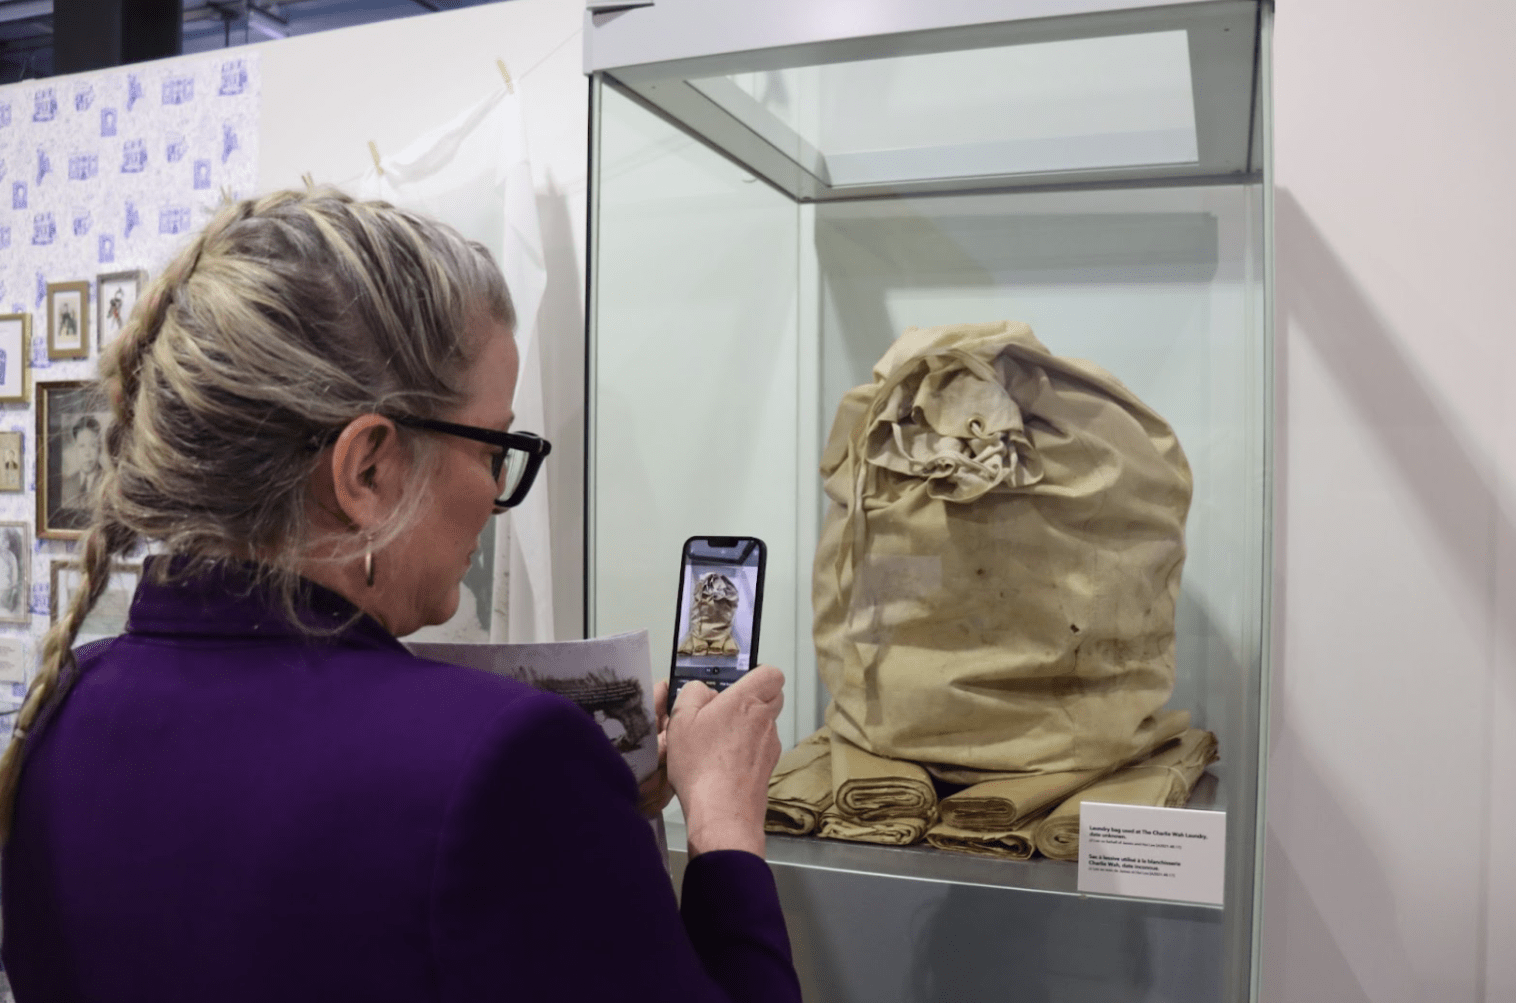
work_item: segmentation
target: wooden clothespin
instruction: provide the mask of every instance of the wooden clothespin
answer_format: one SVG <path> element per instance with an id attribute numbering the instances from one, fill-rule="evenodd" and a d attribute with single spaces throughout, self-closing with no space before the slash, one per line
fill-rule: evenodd
<path id="1" fill-rule="evenodd" d="M 514 86 L 512 78 L 503 60 L 497 58 L 496 64 L 503 79 L 506 87 L 509 94 L 514 94 Z"/>
<path id="2" fill-rule="evenodd" d="M 376 170 L 381 176 L 385 173 L 382 167 L 380 154 L 375 141 L 369 140 L 368 145 Z"/>

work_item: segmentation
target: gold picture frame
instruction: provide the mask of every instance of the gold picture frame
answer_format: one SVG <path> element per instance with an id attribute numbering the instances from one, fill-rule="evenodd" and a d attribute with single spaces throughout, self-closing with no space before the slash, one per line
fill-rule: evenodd
<path id="1" fill-rule="evenodd" d="M 31 318 L 29 313 L 0 314 L 0 403 L 27 403 L 30 398 L 30 386 Z"/>
<path id="2" fill-rule="evenodd" d="M 48 333 L 48 358 L 54 360 L 87 358 L 89 354 L 90 310 L 88 281 L 72 281 L 46 284 L 46 302 Z"/>
<path id="3" fill-rule="evenodd" d="M 121 334 L 147 280 L 147 273 L 141 269 L 100 274 L 96 278 L 97 351 L 102 351 Z"/>
<path id="4" fill-rule="evenodd" d="M 105 433 L 111 416 L 87 381 L 57 381 L 36 383 L 36 466 L 37 536 L 41 539 L 80 539 L 93 514 L 93 495 L 101 477 Z"/>

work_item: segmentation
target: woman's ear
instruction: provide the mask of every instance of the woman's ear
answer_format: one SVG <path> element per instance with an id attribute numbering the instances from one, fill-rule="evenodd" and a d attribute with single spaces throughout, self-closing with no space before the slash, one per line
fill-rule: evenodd
<path id="1" fill-rule="evenodd" d="M 376 525 L 389 515 L 402 497 L 406 478 L 409 473 L 409 456 L 398 441 L 396 426 L 390 419 L 370 413 L 356 418 L 345 427 L 335 443 L 331 457 L 332 486 L 337 510 L 358 529 Z"/>

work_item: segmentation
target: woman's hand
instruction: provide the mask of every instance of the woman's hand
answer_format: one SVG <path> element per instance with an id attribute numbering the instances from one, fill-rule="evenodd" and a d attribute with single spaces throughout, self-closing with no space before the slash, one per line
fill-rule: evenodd
<path id="1" fill-rule="evenodd" d="M 653 697 L 656 713 L 656 722 L 658 741 L 658 769 L 639 785 L 639 808 L 646 818 L 657 818 L 673 798 L 674 792 L 668 778 L 667 765 L 667 707 L 668 679 L 655 683 Z"/>
<path id="2" fill-rule="evenodd" d="M 696 681 L 684 685 L 677 698 L 667 726 L 668 775 L 685 813 L 690 858 L 709 850 L 738 849 L 764 855 L 763 823 L 767 805 L 768 780 L 782 750 L 774 721 L 783 705 L 783 674 L 773 666 L 761 665 L 719 695 Z"/>

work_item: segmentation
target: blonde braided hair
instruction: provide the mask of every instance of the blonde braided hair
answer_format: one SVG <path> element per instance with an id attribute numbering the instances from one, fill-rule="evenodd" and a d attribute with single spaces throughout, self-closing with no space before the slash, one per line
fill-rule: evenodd
<path id="1" fill-rule="evenodd" d="M 78 669 L 72 647 L 79 629 L 107 585 L 113 559 L 150 540 L 175 559 L 175 574 L 193 575 L 221 563 L 254 561 L 256 579 L 274 591 L 292 622 L 311 631 L 298 615 L 299 566 L 315 551 L 331 552 L 333 561 L 352 559 L 366 544 L 357 535 L 317 539 L 306 517 L 307 487 L 325 444 L 360 414 L 434 417 L 463 402 L 466 372 L 477 349 L 463 336 L 473 320 L 484 317 L 513 328 L 515 314 L 500 271 L 486 250 L 439 223 L 380 202 L 358 202 L 330 188 L 284 192 L 226 205 L 147 289 L 119 337 L 103 354 L 98 380 L 114 415 L 105 439 L 104 470 L 82 546 L 82 586 L 44 640 L 41 660 L 0 763 L 0 844 L 10 832 L 27 739 L 62 702 Z M 380 547 L 406 529 L 425 496 L 430 440 L 399 431 L 423 473 L 385 525 L 370 529 L 368 545 Z M 169 575 L 168 559 L 151 565 L 159 579 Z"/>

